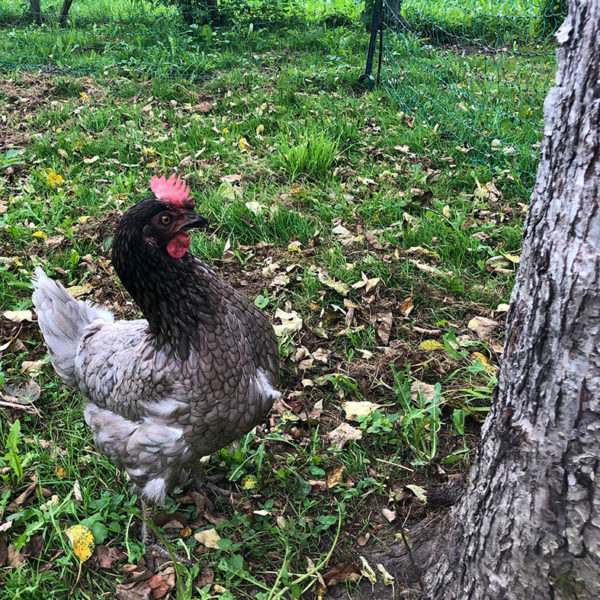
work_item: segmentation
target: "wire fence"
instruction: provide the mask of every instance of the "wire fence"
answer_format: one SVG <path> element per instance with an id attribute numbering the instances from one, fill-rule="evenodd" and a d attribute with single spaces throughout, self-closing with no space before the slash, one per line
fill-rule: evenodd
<path id="1" fill-rule="evenodd" d="M 527 187 L 533 184 L 543 130 L 543 101 L 552 83 L 555 70 L 555 42 L 553 34 L 563 20 L 566 9 L 564 0 L 374 0 L 375 27 L 379 29 L 379 82 L 396 99 L 407 114 L 455 138 L 458 148 L 477 161 L 510 169 Z M 375 30 L 370 50 L 375 50 Z"/>
<path id="2" fill-rule="evenodd" d="M 543 129 L 543 100 L 551 84 L 555 68 L 554 33 L 564 18 L 566 0 L 75 0 L 62 24 L 59 19 L 64 0 L 41 0 L 41 14 L 34 17 L 28 11 L 29 3 L 0 0 L 0 71 L 40 69 L 52 73 L 139 75 L 176 77 L 192 81 L 205 78 L 218 69 L 243 68 L 259 63 L 273 65 L 286 61 L 290 52 L 300 53 L 317 48 L 326 56 L 346 56 L 364 46 L 371 25 L 371 66 L 379 33 L 379 76 L 381 85 L 398 101 L 404 113 L 430 125 L 440 135 L 452 135 L 458 147 L 474 160 L 510 170 L 527 186 L 532 186 Z M 341 27 L 348 30 L 347 36 L 332 33 Z"/>

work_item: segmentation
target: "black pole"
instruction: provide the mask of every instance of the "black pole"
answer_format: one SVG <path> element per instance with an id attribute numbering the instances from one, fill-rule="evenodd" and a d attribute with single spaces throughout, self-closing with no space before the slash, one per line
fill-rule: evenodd
<path id="1" fill-rule="evenodd" d="M 365 72 L 358 80 L 359 85 L 370 91 L 374 90 L 375 80 L 372 74 L 373 64 L 374 57 L 377 39 L 377 35 L 381 25 L 380 21 L 383 4 L 383 0 L 375 0 L 374 4 L 369 46 L 366 65 Z"/>

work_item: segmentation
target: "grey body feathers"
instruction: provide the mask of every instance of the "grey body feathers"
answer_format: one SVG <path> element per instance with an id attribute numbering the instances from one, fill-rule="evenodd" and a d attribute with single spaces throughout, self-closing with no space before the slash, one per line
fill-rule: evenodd
<path id="1" fill-rule="evenodd" d="M 192 308 L 185 309 L 187 322 L 173 324 L 173 341 L 166 335 L 156 335 L 146 319 L 116 322 L 109 311 L 71 297 L 61 285 L 51 280 L 39 269 L 35 272 L 33 300 L 41 329 L 57 373 L 69 384 L 79 389 L 86 399 L 85 418 L 94 434 L 96 445 L 127 471 L 134 484 L 146 500 L 160 503 L 173 486 L 185 482 L 195 459 L 213 452 L 249 431 L 265 417 L 279 393 L 276 389 L 278 368 L 277 342 L 270 323 L 260 311 L 200 261 L 190 256 L 186 264 L 202 294 L 201 318 L 192 323 L 187 315 L 193 308 L 195 295 L 189 290 L 184 299 Z M 182 328 L 190 336 L 183 353 L 179 342 Z"/>

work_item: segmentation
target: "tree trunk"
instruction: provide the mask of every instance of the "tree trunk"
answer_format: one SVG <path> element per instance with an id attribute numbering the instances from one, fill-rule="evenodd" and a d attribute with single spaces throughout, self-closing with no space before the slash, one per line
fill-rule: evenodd
<path id="1" fill-rule="evenodd" d="M 508 317 L 505 351 L 491 412 L 484 426 L 477 459 L 467 491 L 451 515 L 451 535 L 445 541 L 446 546 L 425 577 L 425 596 L 437 600 L 501 599 L 505 600 L 600 599 L 600 0 L 572 0 L 566 20 L 556 34 L 559 42 L 557 81 L 545 102 L 545 132 L 542 155 L 524 234 L 522 257 Z"/>
<path id="2" fill-rule="evenodd" d="M 60 11 L 59 18 L 59 24 L 62 26 L 65 22 L 68 15 L 68 13 L 72 4 L 73 0 L 64 0 Z"/>
<path id="3" fill-rule="evenodd" d="M 42 23 L 41 12 L 40 0 L 30 0 L 30 13 L 36 23 L 40 24 Z"/>

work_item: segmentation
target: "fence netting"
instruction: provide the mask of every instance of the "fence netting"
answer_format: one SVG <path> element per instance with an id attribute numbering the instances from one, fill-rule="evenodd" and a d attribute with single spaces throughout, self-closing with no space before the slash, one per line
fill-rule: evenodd
<path id="1" fill-rule="evenodd" d="M 552 83 L 555 70 L 555 33 L 565 15 L 565 0 L 383 0 L 380 24 L 381 32 L 380 82 L 398 101 L 406 113 L 455 138 L 459 149 L 470 154 L 474 160 L 511 169 L 527 186 L 533 183 L 543 131 L 543 101 Z"/>

